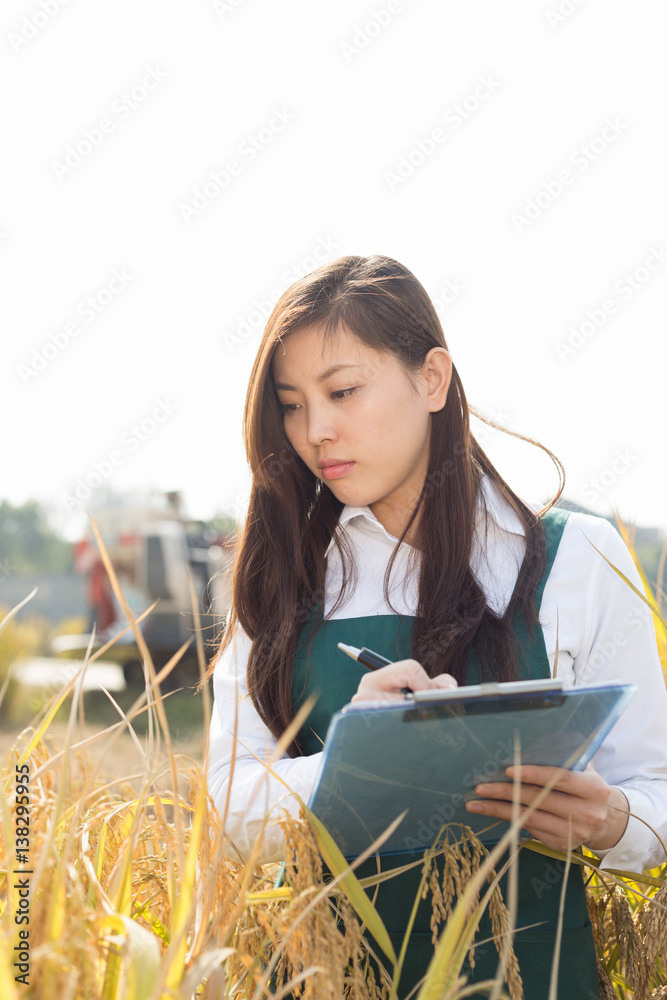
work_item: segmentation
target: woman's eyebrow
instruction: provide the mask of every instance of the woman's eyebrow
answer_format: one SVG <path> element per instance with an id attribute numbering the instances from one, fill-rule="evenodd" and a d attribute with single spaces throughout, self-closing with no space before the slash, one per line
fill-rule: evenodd
<path id="1" fill-rule="evenodd" d="M 339 363 L 329 367 L 317 376 L 315 380 L 318 384 L 324 381 L 333 374 L 342 369 L 354 367 L 362 367 L 362 365 L 358 363 Z M 282 382 L 275 382 L 275 388 L 279 389 L 296 391 L 296 387 Z"/>

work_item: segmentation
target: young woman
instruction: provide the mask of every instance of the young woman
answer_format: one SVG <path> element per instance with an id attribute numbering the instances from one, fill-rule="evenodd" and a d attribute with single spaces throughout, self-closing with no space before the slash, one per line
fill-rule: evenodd
<path id="1" fill-rule="evenodd" d="M 469 407 L 433 304 L 418 279 L 392 258 L 347 256 L 333 261 L 296 282 L 283 294 L 268 320 L 254 364 L 245 405 L 244 434 L 252 481 L 248 513 L 239 538 L 229 619 L 216 660 L 208 783 L 225 823 L 230 853 L 247 859 L 268 814 L 297 810 L 297 802 L 262 765 L 307 696 L 316 691 L 319 699 L 299 735 L 273 770 L 307 803 L 331 715 L 353 699 L 402 697 L 401 688 L 424 689 L 479 681 L 548 677 L 553 673 L 558 629 L 558 676 L 568 685 L 619 680 L 637 683 L 639 691 L 584 773 L 566 772 L 525 827 L 547 846 L 566 850 L 570 821 L 572 848 L 584 844 L 603 858 L 603 867 L 635 871 L 664 861 L 662 846 L 642 819 L 664 836 L 667 832 L 667 699 L 650 611 L 599 555 L 595 545 L 641 590 L 641 580 L 619 535 L 606 520 L 553 507 L 564 486 L 545 508 L 523 502 L 502 479 L 469 430 Z M 524 849 L 519 856 L 519 912 L 515 947 L 527 1000 L 547 997 L 560 894 L 560 869 L 546 857 Z M 586 1000 L 598 995 L 596 959 L 580 869 L 572 865 L 566 894 L 559 999 Z M 417 868 L 380 885 L 376 905 L 395 943 L 401 942 L 421 871 Z M 399 990 L 403 997 L 426 972 L 431 955 L 430 900 L 421 903 Z M 489 817 L 510 818 L 511 784 L 478 785 L 478 811 Z M 337 641 L 371 648 L 395 663 L 372 673 L 337 649 Z M 521 774 L 521 802 L 528 805 L 555 772 L 551 767 L 525 767 Z M 280 827 L 269 821 L 262 836 L 261 862 L 282 859 Z M 494 946 L 477 950 L 473 982 L 494 977 L 498 960 Z M 383 868 L 404 864 L 413 858 L 407 855 L 382 857 Z M 375 859 L 357 873 L 375 873 Z M 479 938 L 489 937 L 489 924 L 482 922 Z"/>

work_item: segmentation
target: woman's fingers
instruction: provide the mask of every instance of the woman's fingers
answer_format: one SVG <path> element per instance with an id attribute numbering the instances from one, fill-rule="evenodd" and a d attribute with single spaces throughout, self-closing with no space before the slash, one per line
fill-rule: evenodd
<path id="1" fill-rule="evenodd" d="M 458 687 L 458 682 L 453 676 L 447 673 L 443 673 L 432 678 L 432 686 L 443 689 L 454 688 Z"/>
<path id="2" fill-rule="evenodd" d="M 608 803 L 613 789 L 595 771 L 573 772 L 552 767 L 524 765 L 516 770 L 516 775 L 521 781 L 519 788 L 519 801 L 522 807 L 532 805 L 549 781 L 558 774 L 556 784 L 543 798 L 538 807 L 524 823 L 525 828 L 549 846 L 562 850 L 568 849 L 568 829 L 571 825 L 571 846 L 576 847 L 601 834 L 606 837 L 606 828 L 609 823 Z M 475 790 L 482 800 L 467 803 L 469 811 L 501 819 L 512 820 L 513 783 L 494 782 L 476 786 Z M 610 829 L 609 834 L 613 845 L 623 832 Z M 507 768 L 508 777 L 514 777 L 515 768 Z"/>
<path id="3" fill-rule="evenodd" d="M 556 850 L 567 851 L 569 842 L 571 849 L 575 849 L 587 841 L 587 832 L 585 827 L 577 824 L 573 817 L 569 819 L 539 810 L 532 812 L 530 817 L 522 823 L 522 827 L 549 847 Z M 512 803 L 502 802 L 493 803 L 474 803 L 478 808 L 468 810 L 495 819 L 501 819 L 512 822 Z M 568 835 L 570 824 L 572 830 Z"/>
<path id="4" fill-rule="evenodd" d="M 458 686 L 456 680 L 448 674 L 440 674 L 433 678 L 429 676 L 419 662 L 413 659 L 406 659 L 393 663 L 374 671 L 370 671 L 363 675 L 352 701 L 385 699 L 390 700 L 403 700 L 405 696 L 401 689 L 406 688 L 415 691 Z"/>

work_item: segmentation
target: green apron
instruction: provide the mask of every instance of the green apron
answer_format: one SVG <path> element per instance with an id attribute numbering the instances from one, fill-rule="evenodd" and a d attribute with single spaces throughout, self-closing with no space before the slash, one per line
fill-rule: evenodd
<path id="1" fill-rule="evenodd" d="M 337 648 L 338 641 L 370 648 L 391 660 L 410 659 L 412 617 L 389 614 L 326 621 L 315 639 L 307 662 L 308 641 L 322 613 L 319 603 L 304 626 L 294 663 L 293 694 L 296 711 L 308 695 L 315 692 L 319 697 L 300 735 L 307 755 L 321 750 L 331 716 L 351 700 L 366 669 Z M 564 868 L 564 864 L 524 848 L 515 862 L 519 868 L 519 892 L 517 928 L 538 924 L 515 935 L 514 948 L 523 982 L 525 1000 L 547 1000 Z M 589 920 L 581 868 L 571 865 L 565 900 L 557 1000 L 595 1000 L 600 997 L 592 926 Z M 421 865 L 379 885 L 376 906 L 398 954 L 421 875 Z M 400 981 L 399 997 L 403 998 L 426 973 L 433 951 L 430 923 L 432 910 L 430 896 L 420 902 Z M 525 619 L 515 614 L 512 626 L 520 647 L 520 680 L 550 677 L 550 668 L 541 626 L 531 640 Z M 551 508 L 542 518 L 548 548 L 546 570 L 535 591 L 535 607 L 539 611 L 546 582 L 550 572 L 569 512 Z M 495 978 L 499 956 L 492 940 L 475 948 L 475 969 L 471 971 L 467 958 L 461 972 L 473 983 Z M 422 858 L 422 851 L 413 854 L 387 855 L 381 857 L 382 871 Z M 377 858 L 371 858 L 355 871 L 359 879 L 377 874 Z M 479 942 L 492 936 L 487 907 L 476 935 Z M 479 666 L 472 650 L 468 662 L 467 683 L 476 683 Z M 506 874 L 499 883 L 507 903 Z M 475 1000 L 481 1000 L 489 994 L 475 993 Z M 506 855 L 496 864 L 499 869 Z"/>

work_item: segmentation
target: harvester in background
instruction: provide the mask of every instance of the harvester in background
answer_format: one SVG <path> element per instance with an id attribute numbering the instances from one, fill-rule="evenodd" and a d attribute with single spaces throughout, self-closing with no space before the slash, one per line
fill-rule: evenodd
<path id="1" fill-rule="evenodd" d="M 182 514 L 180 493 L 165 493 L 162 507 L 115 505 L 96 509 L 93 514 L 128 606 L 137 617 L 158 598 L 158 604 L 139 626 L 158 671 L 190 637 L 193 641 L 166 683 L 167 688 L 195 683 L 199 678 L 194 632 L 195 623 L 188 581 L 189 570 L 195 591 L 206 660 L 210 660 L 224 625 L 230 602 L 229 568 L 234 552 L 234 532 L 221 532 L 205 522 L 190 520 Z M 94 648 L 98 648 L 127 627 L 127 618 L 114 594 L 92 532 L 74 545 L 74 568 L 87 578 L 88 625 L 86 633 L 78 636 L 58 636 L 53 641 L 53 654 L 67 657 L 86 649 L 94 626 L 96 634 Z M 127 685 L 143 681 L 142 658 L 131 629 L 104 653 L 104 659 L 121 664 Z"/>

